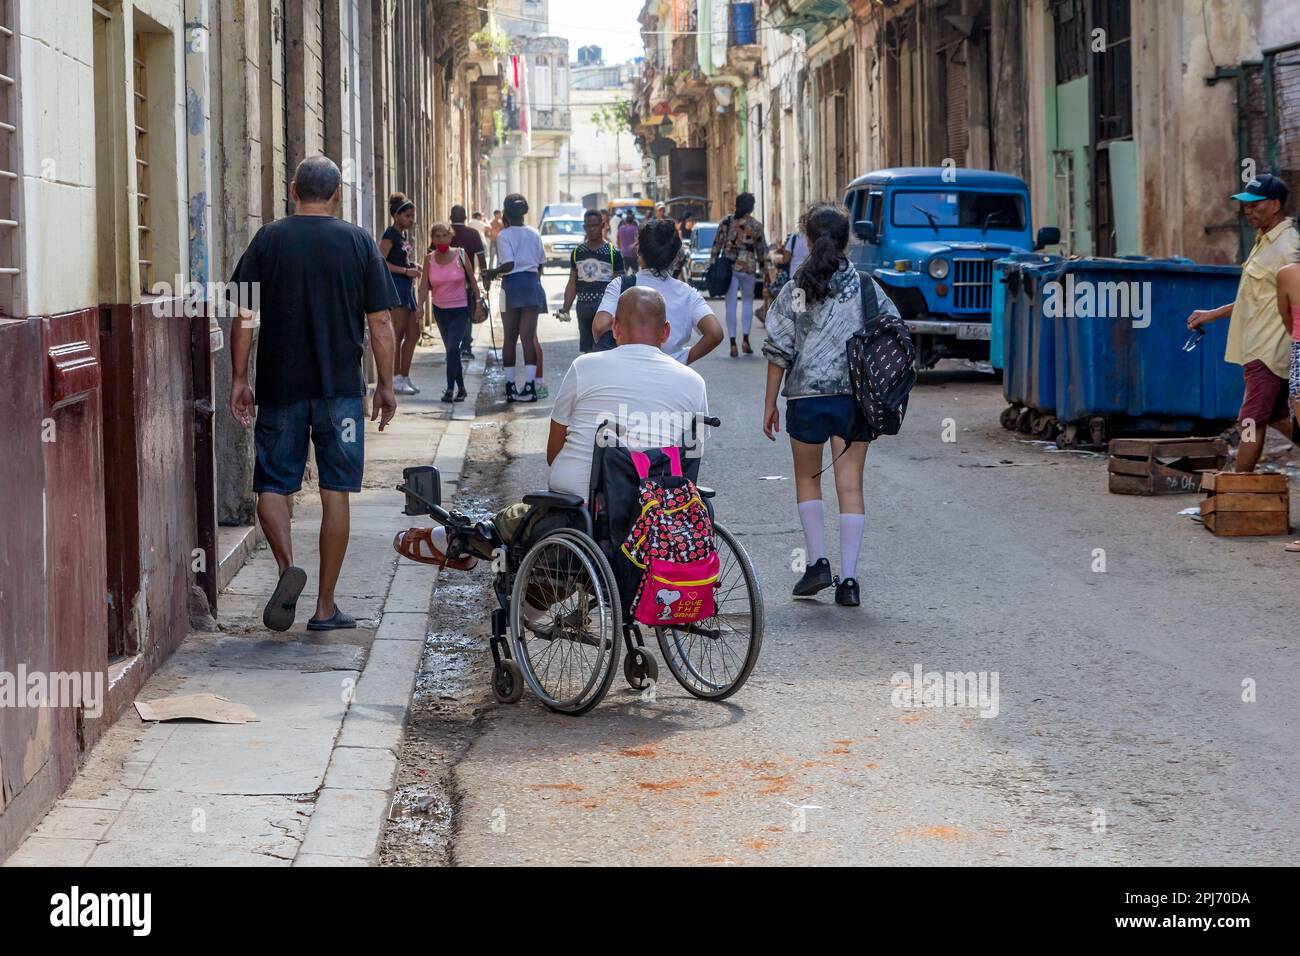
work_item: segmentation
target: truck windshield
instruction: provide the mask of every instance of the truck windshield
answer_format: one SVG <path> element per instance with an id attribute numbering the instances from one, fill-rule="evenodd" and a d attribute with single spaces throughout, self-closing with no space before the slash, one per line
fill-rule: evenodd
<path id="1" fill-rule="evenodd" d="M 707 226 L 696 225 L 691 234 L 692 252 L 699 252 L 710 251 L 717 228 L 716 224 Z"/>
<path id="2" fill-rule="evenodd" d="M 989 231 L 1023 231 L 1025 227 L 1023 198 L 1017 194 L 966 192 L 912 192 L 905 191 L 894 194 L 892 208 L 892 221 L 894 226 L 931 228 L 937 231 L 943 227 Z"/>

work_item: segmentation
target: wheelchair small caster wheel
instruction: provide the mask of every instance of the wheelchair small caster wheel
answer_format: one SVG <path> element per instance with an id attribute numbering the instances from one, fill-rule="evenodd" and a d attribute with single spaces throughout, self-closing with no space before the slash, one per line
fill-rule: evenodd
<path id="1" fill-rule="evenodd" d="M 524 683 L 521 670 L 517 662 L 513 660 L 504 660 L 495 666 L 493 674 L 492 685 L 495 697 L 498 702 L 511 704 L 516 703 L 521 699 L 524 688 Z"/>
<path id="2" fill-rule="evenodd" d="M 625 677 L 629 686 L 635 690 L 643 690 L 658 679 L 658 670 L 657 661 L 645 648 L 637 647 L 628 653 L 624 661 L 624 667 Z"/>

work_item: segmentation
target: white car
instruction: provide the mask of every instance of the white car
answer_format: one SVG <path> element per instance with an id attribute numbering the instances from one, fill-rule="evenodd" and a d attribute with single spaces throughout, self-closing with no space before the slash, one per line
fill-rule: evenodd
<path id="1" fill-rule="evenodd" d="M 545 252 L 547 266 L 558 265 L 568 266 L 571 254 L 584 239 L 583 221 L 581 217 L 560 216 L 543 219 L 539 229 Z"/>

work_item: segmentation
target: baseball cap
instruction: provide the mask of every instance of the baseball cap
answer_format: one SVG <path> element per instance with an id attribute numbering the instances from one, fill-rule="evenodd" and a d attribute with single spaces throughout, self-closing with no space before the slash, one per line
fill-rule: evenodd
<path id="1" fill-rule="evenodd" d="M 1272 199 L 1285 203 L 1289 194 L 1289 190 L 1285 182 L 1278 177 L 1271 174 L 1264 173 L 1252 178 L 1247 184 L 1244 191 L 1230 197 L 1231 199 L 1242 202 L 1255 202 Z"/>

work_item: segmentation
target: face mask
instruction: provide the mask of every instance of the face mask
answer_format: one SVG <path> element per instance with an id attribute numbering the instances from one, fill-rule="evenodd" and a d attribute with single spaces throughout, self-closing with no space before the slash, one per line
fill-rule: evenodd
<path id="1" fill-rule="evenodd" d="M 444 254 L 448 252 L 451 248 L 450 244 L 445 243 L 435 244 L 435 248 L 438 253 Z"/>

